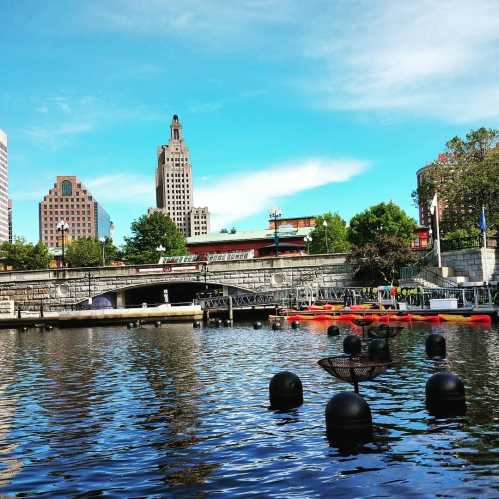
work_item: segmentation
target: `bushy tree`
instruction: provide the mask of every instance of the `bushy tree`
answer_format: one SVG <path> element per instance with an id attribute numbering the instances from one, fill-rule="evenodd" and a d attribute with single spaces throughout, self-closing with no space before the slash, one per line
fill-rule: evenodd
<path id="1" fill-rule="evenodd" d="M 185 255 L 187 253 L 185 237 L 168 215 L 160 212 L 155 212 L 142 216 L 133 222 L 131 226 L 132 237 L 125 237 L 124 256 L 125 260 L 130 263 L 157 263 L 159 257 L 158 246 L 166 248 L 162 255 L 171 256 Z"/>
<path id="2" fill-rule="evenodd" d="M 444 209 L 440 226 L 442 233 L 446 233 L 461 229 L 469 234 L 478 222 L 482 205 L 485 208 L 489 226 L 497 229 L 499 225 L 499 166 L 499 130 L 481 128 L 469 132 L 464 140 L 456 136 L 447 142 L 445 153 L 441 154 L 437 160 L 428 164 L 419 186 L 412 194 L 415 204 L 428 206 L 437 191 L 439 199 L 452 209 Z"/>
<path id="3" fill-rule="evenodd" d="M 41 242 L 34 244 L 26 242 L 25 238 L 17 237 L 13 243 L 5 242 L 0 245 L 0 256 L 3 260 L 5 264 L 15 270 L 35 270 L 48 268 L 51 258 L 48 248 Z"/>
<path id="4" fill-rule="evenodd" d="M 406 240 L 399 236 L 379 233 L 369 242 L 359 245 L 353 245 L 351 253 L 347 256 L 347 261 L 352 267 L 354 277 L 360 284 L 372 286 L 394 284 L 400 277 L 400 271 L 402 267 L 409 265 L 417 261 L 417 257 L 408 245 Z"/>
<path id="5" fill-rule="evenodd" d="M 375 205 L 356 215 L 351 219 L 348 231 L 348 238 L 351 243 L 357 246 L 361 246 L 373 243 L 379 235 L 391 236 L 399 238 L 407 245 L 409 245 L 414 236 L 414 231 L 417 226 L 416 221 L 410 217 L 396 204 L 391 202 Z"/>
<path id="6" fill-rule="evenodd" d="M 102 265 L 102 244 L 93 237 L 82 237 L 71 242 L 68 246 L 65 252 L 65 263 L 70 267 L 94 267 Z"/>
<path id="7" fill-rule="evenodd" d="M 347 239 L 347 232 L 346 223 L 338 213 L 327 212 L 323 215 L 315 218 L 315 226 L 311 234 L 312 240 L 310 244 L 310 253 L 315 254 L 330 252 L 331 253 L 338 253 L 345 252 L 349 250 L 350 245 Z M 326 220 L 327 226 L 323 225 Z M 327 245 L 326 242 L 326 234 L 327 236 Z"/>

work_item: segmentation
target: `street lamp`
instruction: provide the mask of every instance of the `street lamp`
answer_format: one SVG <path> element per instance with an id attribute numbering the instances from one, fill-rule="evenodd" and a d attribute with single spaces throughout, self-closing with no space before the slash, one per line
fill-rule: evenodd
<path id="1" fill-rule="evenodd" d="M 307 246 L 307 252 L 309 255 L 310 251 L 310 244 L 312 241 L 312 236 L 310 235 L 306 235 L 304 238 L 304 240 Z"/>
<path id="2" fill-rule="evenodd" d="M 104 237 L 100 237 L 99 240 L 102 245 L 102 266 L 105 266 L 105 246 L 106 238 Z"/>
<path id="3" fill-rule="evenodd" d="M 64 269 L 65 263 L 65 233 L 69 231 L 69 225 L 63 220 L 62 220 L 57 224 L 56 229 L 57 232 L 61 232 L 62 238 L 62 266 Z"/>
<path id="4" fill-rule="evenodd" d="M 327 227 L 328 229 L 328 224 L 326 220 L 324 218 L 323 223 L 323 225 L 325 229 L 325 239 L 326 249 L 326 253 L 329 253 L 328 242 L 328 236 L 327 231 L 328 233 Z"/>
<path id="5" fill-rule="evenodd" d="M 275 252 L 275 256 L 279 256 L 279 245 L 278 228 L 277 221 L 282 215 L 282 211 L 278 208 L 277 207 L 270 210 L 269 215 L 270 219 L 274 221 L 274 234 Z"/>

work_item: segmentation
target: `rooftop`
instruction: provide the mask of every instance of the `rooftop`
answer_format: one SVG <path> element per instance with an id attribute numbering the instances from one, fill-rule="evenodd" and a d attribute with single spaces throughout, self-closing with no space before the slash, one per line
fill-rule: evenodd
<path id="1" fill-rule="evenodd" d="M 186 239 L 188 245 L 197 244 L 215 243 L 241 241 L 254 240 L 273 240 L 274 236 L 274 229 L 264 229 L 262 230 L 242 231 L 238 231 L 234 233 L 228 233 L 214 232 L 202 235 L 192 236 Z M 285 231 L 278 230 L 279 238 L 281 239 L 301 237 L 304 237 L 313 231 L 313 227 L 289 228 L 286 227 Z"/>

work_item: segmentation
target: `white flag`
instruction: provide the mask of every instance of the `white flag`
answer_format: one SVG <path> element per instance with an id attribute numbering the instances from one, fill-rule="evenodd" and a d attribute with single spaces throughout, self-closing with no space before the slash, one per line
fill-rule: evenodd
<path id="1" fill-rule="evenodd" d="M 433 215 L 435 211 L 435 207 L 436 209 L 438 205 L 437 193 L 435 193 L 435 194 L 430 205 L 430 211 L 431 215 Z"/>

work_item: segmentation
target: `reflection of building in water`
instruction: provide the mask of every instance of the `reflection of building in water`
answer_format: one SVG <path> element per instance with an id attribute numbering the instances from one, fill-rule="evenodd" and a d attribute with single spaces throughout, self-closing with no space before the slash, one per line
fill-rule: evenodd
<path id="1" fill-rule="evenodd" d="M 17 335 L 15 332 L 16 336 L 9 336 L 3 333 L 0 342 L 0 362 L 2 373 L 2 379 L 3 383 L 0 384 L 0 487 L 4 487 L 10 484 L 11 480 L 19 473 L 23 466 L 21 460 L 15 457 L 10 457 L 16 450 L 18 446 L 14 443 L 9 438 L 13 422 L 16 416 L 18 401 L 17 392 L 10 390 L 11 385 L 17 382 L 17 373 L 13 356 L 15 351 L 15 342 Z"/>

